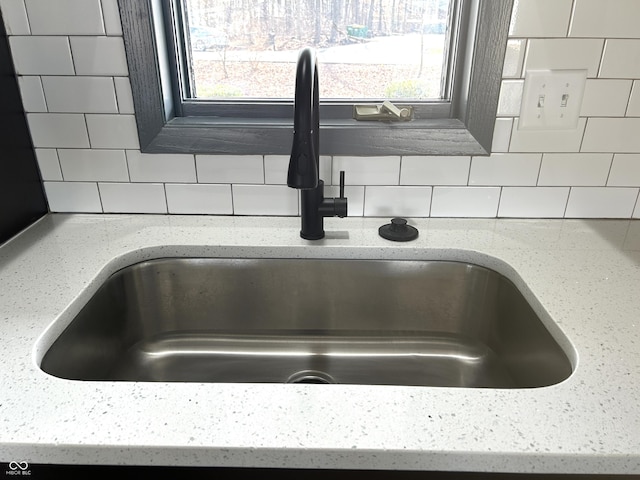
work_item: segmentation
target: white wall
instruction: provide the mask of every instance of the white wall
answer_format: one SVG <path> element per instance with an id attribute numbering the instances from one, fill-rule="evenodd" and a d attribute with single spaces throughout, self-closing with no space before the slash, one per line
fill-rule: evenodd
<path id="1" fill-rule="evenodd" d="M 322 178 L 335 182 L 340 168 L 347 172 L 350 215 L 381 216 L 563 217 L 640 218 L 640 27 L 640 0 L 516 0 L 511 26 L 492 155 L 488 157 L 322 157 Z M 228 214 L 247 215 L 298 215 L 298 192 L 285 186 L 287 156 L 148 155 L 140 153 L 116 0 L 0 0 L 36 152 L 51 210 L 55 212 L 116 212 Z M 578 130 L 524 131 L 516 128 L 526 69 L 588 69 L 588 79 Z"/>

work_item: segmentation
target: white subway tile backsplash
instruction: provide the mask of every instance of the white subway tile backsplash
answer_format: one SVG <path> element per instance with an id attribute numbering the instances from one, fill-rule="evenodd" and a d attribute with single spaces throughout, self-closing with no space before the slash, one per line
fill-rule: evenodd
<path id="1" fill-rule="evenodd" d="M 573 153 L 571 154 L 544 154 L 543 157 L 538 181 L 538 185 L 543 186 L 605 186 L 612 161 L 613 154 L 601 154 Z"/>
<path id="2" fill-rule="evenodd" d="M 588 120 L 581 151 L 586 152 L 603 152 L 626 153 L 634 153 L 640 151 L 640 118 L 591 118 Z"/>
<path id="3" fill-rule="evenodd" d="M 40 76 L 19 76 L 18 81 L 23 105 L 25 112 L 47 112 L 47 106 Z"/>
<path id="4" fill-rule="evenodd" d="M 231 185 L 191 184 L 165 184 L 168 209 L 168 213 L 173 214 L 204 214 L 227 215 L 233 214 L 233 207 L 231 189 Z"/>
<path id="5" fill-rule="evenodd" d="M 106 34 L 112 36 L 117 36 L 122 35 L 122 29 L 120 16 L 118 7 L 117 0 L 101 0 L 102 5 L 103 17 Z"/>
<path id="6" fill-rule="evenodd" d="M 153 213 L 160 214 L 167 213 L 167 208 L 165 192 L 163 184 L 155 184 L 147 183 L 143 184 L 129 183 L 99 183 L 100 196 L 102 201 L 103 208 L 105 213 Z"/>
<path id="7" fill-rule="evenodd" d="M 76 73 L 78 75 L 115 76 L 128 76 L 128 69 L 123 40 L 121 37 L 87 37 L 71 37 L 70 41 Z"/>
<path id="8" fill-rule="evenodd" d="M 359 157 L 355 156 L 335 156 L 333 159 L 333 184 L 339 184 L 339 171 L 345 171 L 345 183 L 349 185 L 398 185 L 400 176 L 400 156 Z"/>
<path id="9" fill-rule="evenodd" d="M 25 0 L 32 35 L 104 35 L 104 28 L 100 0 Z"/>
<path id="10" fill-rule="evenodd" d="M 632 80 L 619 80 L 589 79 L 586 83 L 582 106 L 580 112 L 580 116 L 615 117 L 620 117 L 625 115 L 632 85 Z"/>
<path id="11" fill-rule="evenodd" d="M 390 218 L 399 216 L 412 217 L 429 217 L 432 188 L 428 187 L 394 186 L 366 186 L 365 191 L 364 216 L 388 217 Z"/>
<path id="12" fill-rule="evenodd" d="M 12 55 L 15 67 L 16 73 L 20 75 L 74 75 L 75 72 L 70 49 L 68 37 L 36 36 L 11 36 L 9 40 Z"/>
<path id="13" fill-rule="evenodd" d="M 4 22 L 7 35 L 30 35 L 30 30 L 29 23 L 24 2 L 24 0 L 0 0 L 0 9 Z"/>
<path id="14" fill-rule="evenodd" d="M 401 162 L 401 168 L 400 185 L 466 185 L 468 180 L 471 157 L 465 156 L 452 156 L 448 157 L 440 156 L 403 156 Z"/>
<path id="15" fill-rule="evenodd" d="M 334 179 L 338 179 L 335 184 L 339 186 L 339 170 L 336 175 L 337 176 L 332 175 L 333 163 L 333 158 L 330 156 L 325 156 L 323 155 L 319 157 L 319 178 L 324 181 L 325 185 L 330 185 L 334 184 Z M 286 182 L 286 175 L 285 177 L 285 184 Z"/>
<path id="16" fill-rule="evenodd" d="M 434 187 L 433 190 L 431 206 L 431 217 L 495 217 L 497 214 L 501 188 L 497 187 Z"/>
<path id="17" fill-rule="evenodd" d="M 565 37 L 567 34 L 567 27 L 571 14 L 572 4 L 572 0 L 515 0 L 514 5 L 509 32 L 509 36 L 520 37 Z"/>
<path id="18" fill-rule="evenodd" d="M 41 177 L 43 181 L 62 181 L 63 179 L 59 162 L 57 151 L 56 149 L 36 148 L 35 153 L 40 172 Z"/>
<path id="19" fill-rule="evenodd" d="M 503 187 L 498 212 L 498 217 L 533 218 L 561 218 L 564 214 L 569 194 L 569 187 Z"/>
<path id="20" fill-rule="evenodd" d="M 516 116 L 519 114 L 522 101 L 524 82 L 523 80 L 506 80 L 502 82 L 500 92 L 498 104 L 498 109 L 497 116 Z"/>
<path id="21" fill-rule="evenodd" d="M 68 149 L 58 149 L 58 154 L 63 176 L 65 181 L 81 181 L 128 182 L 130 179 L 128 173 L 124 150 Z"/>
<path id="22" fill-rule="evenodd" d="M 100 114 L 87 114 L 85 117 L 92 148 L 121 149 L 139 149 L 138 135 L 134 115 Z"/>
<path id="23" fill-rule="evenodd" d="M 569 130 L 519 130 L 519 120 L 517 117 L 514 122 L 509 150 L 511 152 L 575 152 L 580 151 L 580 146 L 583 138 L 586 122 L 586 118 L 579 118 L 577 129 Z"/>
<path id="24" fill-rule="evenodd" d="M 203 183 L 231 183 L 260 184 L 264 184 L 264 164 L 262 155 L 196 155 L 196 163 L 198 182 Z"/>
<path id="25" fill-rule="evenodd" d="M 28 123 L 34 147 L 39 148 L 89 148 L 89 140 L 84 115 L 79 114 L 28 113 L 27 116 Z"/>
<path id="26" fill-rule="evenodd" d="M 71 182 L 50 182 L 44 181 L 44 186 L 49 206 L 50 211 L 60 213 L 66 212 L 71 213 L 79 212 L 90 213 L 102 213 L 102 207 L 97 185 L 96 183 Z"/>
<path id="27" fill-rule="evenodd" d="M 600 69 L 599 77 L 604 78 L 628 78 L 635 79 L 640 78 L 640 40 L 622 39 L 607 39 Z"/>
<path id="28" fill-rule="evenodd" d="M 502 74 L 504 78 L 517 77 L 522 77 L 522 68 L 524 60 L 524 56 L 526 45 L 526 40 L 522 39 L 509 39 L 507 43 L 507 48 L 505 54 L 505 60 Z"/>
<path id="29" fill-rule="evenodd" d="M 626 113 L 626 116 L 631 117 L 640 117 L 640 80 L 633 81 L 634 82 Z"/>
<path id="30" fill-rule="evenodd" d="M 613 161 L 606 186 L 631 187 L 640 187 L 640 153 L 635 154 L 618 154 L 614 155 Z"/>
<path id="31" fill-rule="evenodd" d="M 500 186 L 508 185 L 513 186 L 535 186 L 537 181 L 542 155 L 538 154 L 494 154 L 488 157 L 472 157 L 469 179 L 469 185 L 477 185 Z"/>
<path id="32" fill-rule="evenodd" d="M 516 0 L 508 39 L 491 157 L 387 156 L 371 157 L 323 156 L 320 160 L 320 178 L 325 181 L 325 197 L 338 196 L 339 171 L 345 169 L 350 216 L 465 217 L 640 217 L 640 48 L 640 31 L 637 26 L 640 6 L 639 0 Z M 161 155 L 140 153 L 117 0 L 0 0 L 39 167 L 52 211 L 240 215 L 299 215 L 299 192 L 286 186 L 289 155 Z M 518 130 L 518 123 L 525 72 L 532 69 L 588 69 L 588 78 L 577 130 Z"/>
<path id="33" fill-rule="evenodd" d="M 288 169 L 290 158 L 288 155 L 265 155 L 264 160 L 264 179 L 266 184 L 277 185 L 286 185 L 287 181 Z"/>
<path id="34" fill-rule="evenodd" d="M 591 187 L 573 187 L 570 194 L 565 217 L 570 218 L 631 218 L 638 195 L 639 189 L 635 188 Z"/>
<path id="35" fill-rule="evenodd" d="M 513 125 L 513 118 L 497 118 L 495 123 L 493 140 L 492 144 L 491 151 L 495 153 L 509 152 L 509 147 Z"/>
<path id="36" fill-rule="evenodd" d="M 290 159 L 290 155 L 264 155 L 264 183 L 275 185 L 286 185 L 287 181 L 289 163 Z M 332 157 L 328 156 L 320 156 L 319 173 L 320 179 L 324 181 L 326 185 L 330 185 L 332 181 L 331 169 L 332 165 Z"/>
<path id="37" fill-rule="evenodd" d="M 234 214 L 239 215 L 281 215 L 290 216 L 299 214 L 298 201 L 298 191 L 283 185 L 232 185 L 233 204 L 234 208 Z"/>
<path id="38" fill-rule="evenodd" d="M 142 153 L 138 150 L 126 150 L 126 156 L 130 177 L 132 182 L 165 182 L 196 183 L 196 173 L 194 156 L 190 154 L 148 154 Z"/>
<path id="39" fill-rule="evenodd" d="M 638 19 L 640 15 L 640 3 L 636 0 L 617 0 L 613 1 L 591 0 L 578 0 L 575 5 L 573 19 L 571 23 L 570 36 L 581 37 L 595 37 L 638 38 Z"/>
<path id="40" fill-rule="evenodd" d="M 114 77 L 114 82 L 118 106 L 118 112 L 122 114 L 135 114 L 132 92 L 130 83 L 128 77 Z"/>
<path id="41" fill-rule="evenodd" d="M 113 80 L 107 77 L 83 77 L 61 76 L 46 76 L 41 78 L 49 112 L 94 113 L 117 113 L 118 109 Z"/>
<path id="42" fill-rule="evenodd" d="M 530 39 L 525 62 L 524 70 L 567 69 L 587 69 L 589 79 L 597 76 L 604 40 L 600 39 L 557 39 Z"/>

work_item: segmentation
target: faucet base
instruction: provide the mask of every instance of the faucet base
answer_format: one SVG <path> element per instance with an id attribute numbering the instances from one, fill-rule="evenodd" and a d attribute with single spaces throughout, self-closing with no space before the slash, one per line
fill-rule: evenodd
<path id="1" fill-rule="evenodd" d="M 344 190 L 343 182 L 341 188 L 341 196 L 338 198 L 324 198 L 324 182 L 320 179 L 316 188 L 312 189 L 302 190 L 301 195 L 301 212 L 302 228 L 300 232 L 301 237 L 308 240 L 318 240 L 323 238 L 325 234 L 323 225 L 325 217 L 338 217 L 342 218 L 347 216 L 347 199 L 343 196 Z"/>
<path id="2" fill-rule="evenodd" d="M 307 240 L 319 240 L 325 237 L 325 234 L 324 229 L 321 233 L 307 234 L 301 230 L 300 233 L 300 237 Z"/>

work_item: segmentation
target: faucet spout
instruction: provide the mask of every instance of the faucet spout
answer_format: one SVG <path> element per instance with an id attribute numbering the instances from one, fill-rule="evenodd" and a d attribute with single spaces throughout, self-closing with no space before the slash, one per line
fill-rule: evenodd
<path id="1" fill-rule="evenodd" d="M 344 171 L 340 176 L 340 198 L 324 198 L 324 182 L 319 179 L 319 93 L 317 61 L 313 49 L 307 47 L 301 50 L 297 64 L 294 115 L 294 134 L 287 180 L 287 186 L 301 190 L 301 226 L 300 237 L 310 240 L 318 240 L 325 236 L 323 224 L 324 217 L 332 216 L 347 217 L 347 199 L 344 195 Z"/>
<path id="2" fill-rule="evenodd" d="M 297 66 L 294 117 L 294 136 L 288 174 L 288 185 L 293 188 L 302 189 L 317 188 L 319 177 L 319 97 L 317 63 L 313 49 L 305 48 L 300 52 Z"/>

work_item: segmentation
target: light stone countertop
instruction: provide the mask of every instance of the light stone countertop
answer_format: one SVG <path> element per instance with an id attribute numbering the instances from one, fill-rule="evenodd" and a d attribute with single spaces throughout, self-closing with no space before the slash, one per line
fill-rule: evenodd
<path id="1" fill-rule="evenodd" d="M 409 220 L 421 231 L 417 241 L 397 244 L 378 237 L 377 228 L 389 219 L 359 218 L 326 220 L 327 239 L 314 242 L 299 239 L 300 218 L 169 216 L 143 215 L 49 215 L 0 248 L 0 462 L 219 466 L 458 471 L 640 474 L 640 221 L 570 220 L 434 219 Z M 144 259 L 175 256 L 400 259 L 440 259 L 469 261 L 494 269 L 510 278 L 556 322 L 549 329 L 562 332 L 571 343 L 563 345 L 575 367 L 571 377 L 558 385 L 533 389 L 484 389 L 353 385 L 83 382 L 52 378 L 37 366 L 49 346 L 111 272 Z"/>

